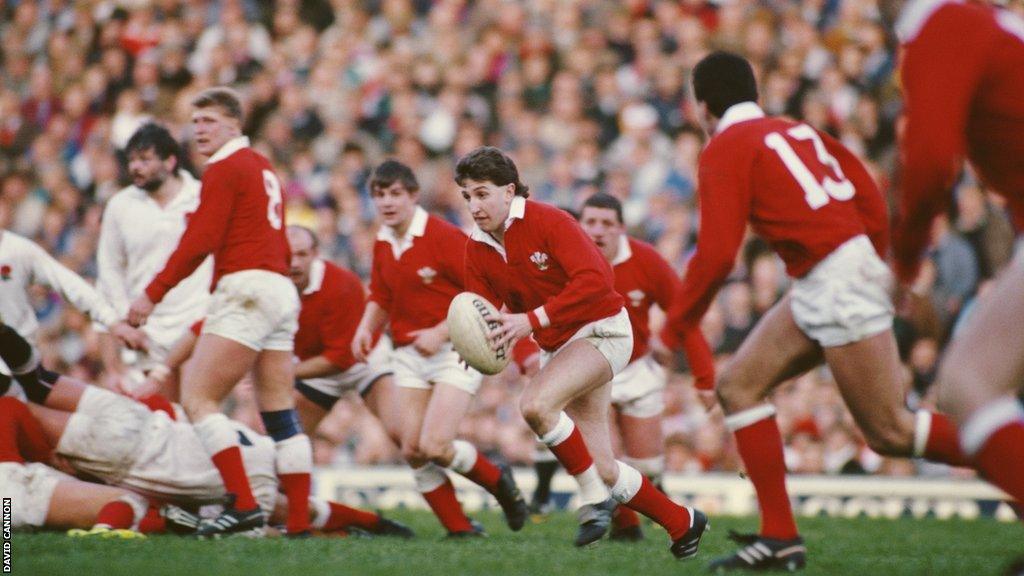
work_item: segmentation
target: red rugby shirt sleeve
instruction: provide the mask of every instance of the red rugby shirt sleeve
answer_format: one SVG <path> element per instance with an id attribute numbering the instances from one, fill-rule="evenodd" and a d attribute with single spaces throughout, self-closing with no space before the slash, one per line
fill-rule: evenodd
<path id="1" fill-rule="evenodd" d="M 699 174 L 700 224 L 697 247 L 671 305 L 665 327 L 661 336 L 664 343 L 674 349 L 681 349 L 687 331 L 699 328 L 699 323 L 733 266 L 743 239 L 750 211 L 751 200 L 749 186 L 735 165 L 735 159 L 720 148 L 707 148 L 701 161 Z"/>
<path id="2" fill-rule="evenodd" d="M 392 302 L 392 292 L 385 280 L 382 271 L 384 257 L 383 250 L 390 250 L 390 245 L 383 242 L 376 242 L 374 249 L 374 257 L 371 272 L 369 300 L 375 302 L 385 311 L 390 311 Z"/>
<path id="3" fill-rule="evenodd" d="M 489 280 L 484 270 L 484 263 L 478 259 L 481 257 L 475 252 L 473 243 L 476 241 L 471 241 L 466 244 L 464 251 L 464 263 L 465 269 L 464 280 L 464 290 L 475 293 L 485 298 L 500 310 L 504 306 L 504 302 L 493 289 Z"/>
<path id="4" fill-rule="evenodd" d="M 961 169 L 966 149 L 966 129 L 970 107 L 986 65 L 989 42 L 978 22 L 964 22 L 947 8 L 932 16 L 918 36 L 905 46 L 901 77 L 904 86 L 905 124 L 901 145 L 902 161 L 902 191 L 899 222 L 892 242 L 897 276 L 904 283 L 913 282 L 919 269 L 921 256 L 929 241 L 932 222 L 948 205 L 952 199 L 951 190 Z"/>
<path id="5" fill-rule="evenodd" d="M 174 287 L 198 268 L 209 254 L 220 248 L 223 244 L 234 206 L 236 186 L 234 180 L 241 177 L 230 174 L 223 163 L 217 163 L 207 169 L 203 176 L 199 206 L 189 219 L 187 227 L 176 248 L 163 268 L 146 288 L 145 292 L 152 302 L 157 303 Z"/>
<path id="6" fill-rule="evenodd" d="M 610 267 L 591 240 L 587 237 L 581 227 L 566 213 L 559 211 L 553 213 L 543 225 L 543 233 L 547 236 L 545 244 L 551 252 L 550 256 L 559 263 L 569 278 L 567 284 L 558 295 L 550 299 L 542 306 L 529 313 L 534 328 L 560 325 L 580 316 L 592 302 L 598 300 L 609 290 L 614 291 L 613 278 Z"/>

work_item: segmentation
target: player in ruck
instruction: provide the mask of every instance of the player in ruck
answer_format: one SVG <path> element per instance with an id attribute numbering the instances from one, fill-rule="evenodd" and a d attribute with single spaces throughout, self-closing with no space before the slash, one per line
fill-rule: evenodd
<path id="1" fill-rule="evenodd" d="M 129 308 L 128 321 L 135 326 L 142 325 L 168 292 L 195 271 L 210 253 L 214 256 L 213 294 L 193 362 L 195 367 L 182 386 L 182 403 L 235 502 L 218 518 L 199 527 L 201 537 L 262 528 L 265 521 L 251 490 L 239 449 L 239 441 L 226 416 L 220 412 L 220 403 L 247 371 L 254 370 L 257 401 L 267 433 L 276 441 L 276 469 L 289 502 L 288 532 L 296 536 L 309 530 L 308 503 L 312 454 L 309 438 L 303 433 L 294 407 L 292 350 L 300 303 L 295 287 L 287 277 L 289 258 L 280 183 L 267 159 L 251 148 L 241 129 L 243 117 L 241 98 L 228 88 L 211 88 L 200 93 L 192 102 L 192 124 L 197 151 L 208 158 L 202 180 L 200 205 L 167 263 Z"/>
<path id="2" fill-rule="evenodd" d="M 901 218 L 894 239 L 895 272 L 903 283 L 914 281 L 934 217 L 945 210 L 954 196 L 950 193 L 967 158 L 985 184 L 1005 197 L 1018 232 L 1024 229 L 1024 52 L 1024 21 L 1013 12 L 981 3 L 913 0 L 905 5 L 895 28 L 903 47 L 900 74 L 905 97 L 906 124 L 900 144 L 903 155 Z M 939 408 L 948 411 L 958 424 L 963 449 L 986 478 L 1019 501 L 1024 501 L 1024 411 L 1015 395 L 1021 391 L 1024 374 L 1024 242 L 1018 241 L 1016 257 L 999 277 L 955 341 L 949 346 L 938 372 Z"/>
<path id="3" fill-rule="evenodd" d="M 581 546 L 596 542 L 606 533 L 618 502 L 650 517 L 664 527 L 672 539 L 671 552 L 678 558 L 694 557 L 708 522 L 702 512 L 673 503 L 634 467 L 613 458 L 608 419 L 611 379 L 626 367 L 633 352 L 633 332 L 621 297 L 615 292 L 612 268 L 572 217 L 557 208 L 527 200 L 528 192 L 513 161 L 496 147 L 480 147 L 458 160 L 455 177 L 476 224 L 466 251 L 466 288 L 507 309 L 492 332 L 494 348 L 510 345 L 532 334 L 543 351 L 541 370 L 527 384 L 520 399 L 520 410 L 530 427 L 580 485 L 581 524 L 574 544 Z"/>
<path id="4" fill-rule="evenodd" d="M 522 529 L 528 510 L 508 466 L 497 466 L 468 442 L 456 439 L 459 426 L 481 384 L 481 373 L 463 367 L 449 340 L 446 321 L 448 307 L 453 297 L 463 291 L 466 236 L 454 226 L 429 214 L 418 203 L 419 185 L 410 167 L 390 159 L 376 168 L 368 185 L 382 225 L 375 244 L 369 299 L 351 346 L 356 360 L 365 363 L 375 340 L 373 336 L 389 323 L 395 348 L 390 357 L 399 403 L 403 411 L 401 441 L 403 456 L 413 470 L 418 488 L 449 534 L 457 537 L 480 534 L 482 530 L 465 517 L 445 468 L 458 472 L 496 496 L 511 530 Z"/>
<path id="5" fill-rule="evenodd" d="M 765 398 L 777 386 L 825 360 L 847 405 L 873 450 L 883 455 L 923 457 L 960 466 L 967 465 L 952 424 L 943 416 L 922 410 L 915 414 L 906 409 L 898 352 L 892 331 L 891 274 L 880 256 L 887 250 L 888 221 L 884 199 L 863 164 L 838 142 L 803 123 L 765 116 L 757 103 L 758 93 L 752 66 L 740 56 L 717 51 L 700 60 L 692 75 L 695 100 L 710 141 L 699 159 L 701 225 L 696 252 L 690 262 L 661 337 L 665 344 L 678 349 L 680 335 L 697 326 L 732 268 L 749 222 L 783 259 L 794 282 L 791 291 L 765 314 L 717 379 L 716 390 L 747 472 L 756 490 L 763 520 L 759 534 L 731 536 L 742 545 L 736 554 L 712 561 L 711 570 L 754 569 L 801 569 L 807 553 L 796 527 L 786 490 L 782 440 L 774 418 L 775 409 Z"/>

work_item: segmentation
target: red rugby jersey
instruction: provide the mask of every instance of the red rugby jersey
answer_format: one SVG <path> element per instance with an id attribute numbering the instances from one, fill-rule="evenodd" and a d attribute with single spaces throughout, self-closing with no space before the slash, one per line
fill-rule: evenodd
<path id="1" fill-rule="evenodd" d="M 365 291 L 359 278 L 353 273 L 333 263 L 318 259 L 312 263 L 309 283 L 301 296 L 302 307 L 299 318 L 299 327 L 295 337 L 294 351 L 297 357 L 302 360 L 322 355 L 343 372 L 356 363 L 351 350 L 351 344 L 365 307 Z"/>
<path id="2" fill-rule="evenodd" d="M 464 290 L 464 264 L 467 236 L 457 227 L 429 214 L 418 206 L 404 238 L 396 238 L 390 228 L 382 227 L 375 244 L 369 298 L 389 313 L 392 337 L 396 346 L 403 346 L 411 343 L 414 339 L 410 332 L 435 326 L 446 319 L 448 308 L 453 297 Z"/>
<path id="3" fill-rule="evenodd" d="M 25 463 L 26 461 L 45 462 L 49 460 L 53 448 L 49 443 L 39 423 L 30 412 L 24 403 L 13 397 L 2 397 L 0 401 L 0 462 L 12 462 Z"/>
<path id="4" fill-rule="evenodd" d="M 512 313 L 529 313 L 534 329 L 534 337 L 540 347 L 550 352 L 555 351 L 586 324 L 615 315 L 623 306 L 623 299 L 615 292 L 613 271 L 594 244 L 570 215 L 555 207 L 516 197 L 512 203 L 504 237 L 504 246 L 478 227 L 474 230 L 466 249 L 466 289 L 484 296 L 499 308 L 504 304 Z"/>
<path id="5" fill-rule="evenodd" d="M 268 160 L 250 147 L 248 138 L 240 137 L 228 142 L 209 159 L 202 180 L 199 207 L 189 218 L 187 227 L 176 248 L 163 268 L 146 288 L 146 295 L 156 304 L 168 291 L 193 272 L 210 253 L 214 254 L 214 272 L 211 291 L 224 275 L 245 270 L 265 270 L 285 275 L 288 270 L 290 252 L 285 232 L 285 222 L 280 183 Z"/>
<path id="6" fill-rule="evenodd" d="M 679 280 L 675 272 L 667 261 L 651 245 L 624 235 L 620 237 L 618 252 L 612 263 L 615 279 L 615 289 L 624 299 L 633 329 L 634 339 L 632 361 L 647 354 L 650 335 L 650 308 L 655 305 L 667 312 Z"/>
<path id="7" fill-rule="evenodd" d="M 910 283 L 916 275 L 923 250 L 929 242 L 931 224 L 935 216 L 945 210 L 952 198 L 951 191 L 966 156 L 986 184 L 1005 196 L 1018 231 L 1024 230 L 1024 55 L 1024 21 L 1012 13 L 982 4 L 939 0 L 915 1 L 905 7 L 896 28 L 903 44 L 901 79 L 904 89 L 906 122 L 901 144 L 903 158 L 901 219 L 893 237 L 896 271 L 901 280 Z"/>
<path id="8" fill-rule="evenodd" d="M 717 131 L 701 155 L 699 165 L 700 228 L 697 247 L 673 302 L 662 340 L 678 350 L 687 330 L 695 329 L 733 267 L 749 221 L 755 232 L 767 241 L 783 260 L 791 277 L 801 278 L 836 248 L 857 235 L 866 234 L 882 256 L 887 250 L 888 218 L 884 199 L 863 164 L 839 142 L 805 125 L 785 119 L 766 117 L 755 103 L 749 102 L 735 105 L 725 112 Z"/>

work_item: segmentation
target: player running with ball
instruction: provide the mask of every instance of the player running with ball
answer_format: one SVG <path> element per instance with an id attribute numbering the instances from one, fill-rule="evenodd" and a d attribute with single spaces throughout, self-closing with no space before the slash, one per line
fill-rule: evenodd
<path id="1" fill-rule="evenodd" d="M 542 369 L 526 386 L 520 399 L 520 410 L 531 428 L 581 486 L 581 525 L 575 542 L 579 547 L 598 541 L 607 530 L 615 507 L 620 502 L 653 519 L 665 528 L 672 540 L 671 551 L 678 558 L 694 557 L 708 521 L 702 512 L 674 504 L 635 468 L 614 458 L 609 433 L 610 380 L 628 364 L 633 350 L 633 334 L 623 300 L 615 291 L 612 268 L 570 215 L 556 208 L 527 200 L 528 192 L 513 161 L 495 147 L 481 147 L 469 153 L 458 162 L 455 177 L 476 224 L 466 251 L 466 288 L 507 309 L 500 317 L 500 325 L 492 330 L 493 346 L 497 350 L 532 334 L 543 350 Z"/>

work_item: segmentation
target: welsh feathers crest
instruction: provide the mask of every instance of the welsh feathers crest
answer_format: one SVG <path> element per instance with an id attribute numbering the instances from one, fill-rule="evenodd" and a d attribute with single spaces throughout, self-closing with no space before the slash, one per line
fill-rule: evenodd
<path id="1" fill-rule="evenodd" d="M 417 274 L 419 275 L 422 280 L 424 284 L 431 284 L 437 275 L 437 271 L 430 267 L 426 266 L 417 270 Z"/>
<path id="2" fill-rule="evenodd" d="M 546 271 L 549 267 L 549 255 L 545 253 L 537 251 L 533 253 L 530 257 L 531 262 L 535 264 L 540 271 Z"/>

